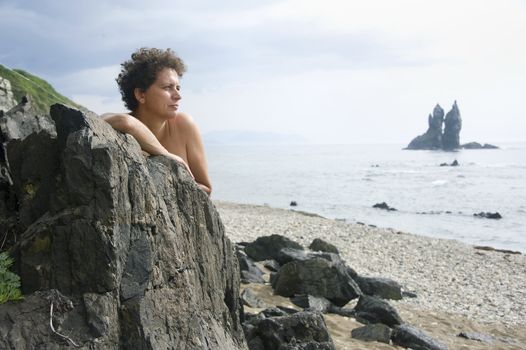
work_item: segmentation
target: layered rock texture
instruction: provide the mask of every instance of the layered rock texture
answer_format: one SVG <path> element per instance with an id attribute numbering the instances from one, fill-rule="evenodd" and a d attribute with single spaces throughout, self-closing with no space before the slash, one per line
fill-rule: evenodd
<path id="1" fill-rule="evenodd" d="M 16 260 L 16 271 L 21 277 L 25 301 L 0 305 L 0 349 L 62 349 L 71 348 L 92 349 L 215 349 L 234 350 L 247 348 L 240 323 L 239 269 L 232 245 L 226 237 L 218 213 L 206 194 L 199 189 L 184 168 L 164 156 L 144 157 L 137 142 L 131 137 L 115 131 L 103 121 L 62 105 L 53 105 L 49 116 L 34 113 L 28 100 L 8 112 L 0 114 L 0 135 L 2 143 L 0 189 L 0 229 L 6 233 L 4 249 L 8 248 Z"/>
<path id="2" fill-rule="evenodd" d="M 429 115 L 428 120 L 428 130 L 423 134 L 413 139 L 409 144 L 406 149 L 415 150 L 451 150 L 460 148 L 459 137 L 462 124 L 459 109 L 455 100 L 451 110 L 446 115 L 444 120 L 444 111 L 438 103 L 434 109 L 432 114 Z M 444 123 L 445 121 L 445 128 L 443 129 Z"/>

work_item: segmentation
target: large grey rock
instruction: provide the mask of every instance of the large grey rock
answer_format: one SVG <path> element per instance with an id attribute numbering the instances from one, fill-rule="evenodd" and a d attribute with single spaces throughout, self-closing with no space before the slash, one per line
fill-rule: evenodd
<path id="1" fill-rule="evenodd" d="M 334 263 L 319 257 L 315 257 L 307 260 L 296 260 L 283 265 L 279 271 L 271 281 L 275 293 L 286 297 L 290 297 L 299 294 L 309 294 L 314 296 L 323 297 L 329 300 L 337 306 L 342 306 L 362 294 L 358 286 L 351 277 L 344 265 L 340 263 Z"/>
<path id="2" fill-rule="evenodd" d="M 441 342 L 434 339 L 416 327 L 405 324 L 399 326 L 394 328 L 391 338 L 393 344 L 401 346 L 406 348 L 410 348 L 416 350 L 447 350 L 447 346 Z"/>
<path id="3" fill-rule="evenodd" d="M 431 150 L 442 149 L 442 128 L 444 117 L 444 111 L 438 103 L 434 109 L 432 115 L 430 114 L 428 118 L 428 127 L 427 131 L 423 134 L 413 139 L 409 144 L 406 149 L 413 150 L 417 150 L 422 149 Z"/>
<path id="4" fill-rule="evenodd" d="M 460 133 L 462 126 L 462 122 L 459 109 L 458 108 L 456 100 L 453 105 L 451 110 L 446 114 L 444 122 L 444 130 L 442 138 L 442 148 L 445 150 L 455 150 L 460 148 Z"/>
<path id="5" fill-rule="evenodd" d="M 262 349 L 260 350 L 334 350 L 335 348 L 322 315 L 318 313 L 306 312 L 299 312 L 292 315 L 273 317 L 255 317 L 243 324 L 250 350 Z"/>
<path id="6" fill-rule="evenodd" d="M 293 241 L 286 237 L 280 235 L 274 234 L 274 235 L 258 237 L 255 241 L 250 243 L 245 247 L 245 251 L 247 255 L 256 261 L 259 261 L 271 259 L 276 259 L 281 249 L 286 248 L 290 248 L 302 250 L 305 249 L 298 243 Z"/>
<path id="7" fill-rule="evenodd" d="M 10 302 L 0 306 L 0 349 L 21 349 L 38 348 L 61 349 L 73 347 L 71 343 L 52 333 L 49 324 L 50 303 L 55 305 L 54 321 L 57 332 L 66 334 L 83 349 L 247 349 L 239 319 L 241 307 L 239 299 L 239 268 L 232 244 L 227 238 L 217 211 L 207 195 L 199 189 L 184 168 L 164 156 L 144 158 L 137 142 L 130 136 L 116 132 L 105 122 L 61 105 L 53 105 L 50 111 L 57 131 L 48 126 L 54 124 L 47 118 L 22 112 L 9 122 L 0 122 L 4 158 L 1 165 L 12 177 L 12 185 L 4 183 L 0 217 L 5 218 L 14 213 L 22 219 L 12 227 L 16 239 L 7 246 L 16 258 L 17 271 L 21 276 L 25 300 L 18 303 Z M 23 124 L 36 122 L 42 129 L 26 133 Z M 21 204 L 17 207 L 5 201 L 12 197 Z M 64 297 L 51 299 L 46 293 Z"/>

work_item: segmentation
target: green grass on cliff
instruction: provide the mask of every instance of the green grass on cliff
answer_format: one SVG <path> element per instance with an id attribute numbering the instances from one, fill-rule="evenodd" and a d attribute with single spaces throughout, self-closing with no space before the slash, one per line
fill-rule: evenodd
<path id="1" fill-rule="evenodd" d="M 23 96 L 28 95 L 32 97 L 34 103 L 34 107 L 40 112 L 48 114 L 50 106 L 56 103 L 60 103 L 83 109 L 83 107 L 75 103 L 66 97 L 58 93 L 49 83 L 44 80 L 25 71 L 18 69 L 9 69 L 0 64 L 0 76 L 10 81 L 13 94 L 16 101 L 19 102 Z"/>

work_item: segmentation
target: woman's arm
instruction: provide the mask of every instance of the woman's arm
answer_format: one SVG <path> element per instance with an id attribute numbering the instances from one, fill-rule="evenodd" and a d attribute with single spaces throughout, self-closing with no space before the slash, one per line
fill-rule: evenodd
<path id="1" fill-rule="evenodd" d="M 101 118 L 110 124 L 115 129 L 124 133 L 130 134 L 132 136 L 137 140 L 142 150 L 152 155 L 165 155 L 183 164 L 192 177 L 194 177 L 188 165 L 182 158 L 167 151 L 166 149 L 158 140 L 148 127 L 136 118 L 128 114 L 108 113 L 101 115 Z"/>

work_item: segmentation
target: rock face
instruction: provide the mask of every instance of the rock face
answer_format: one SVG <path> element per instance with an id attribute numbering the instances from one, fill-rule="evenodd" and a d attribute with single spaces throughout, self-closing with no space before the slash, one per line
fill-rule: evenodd
<path id="1" fill-rule="evenodd" d="M 16 105 L 16 101 L 15 101 L 11 87 L 11 85 L 10 81 L 2 77 L 0 77 L 0 110 L 3 111 L 7 111 L 9 110 Z"/>
<path id="2" fill-rule="evenodd" d="M 442 148 L 445 150 L 454 150 L 460 148 L 460 131 L 462 127 L 462 121 L 460 116 L 460 112 L 457 105 L 456 100 L 453 105 L 451 110 L 446 114 L 444 122 L 444 132 L 442 138 Z"/>
<path id="3" fill-rule="evenodd" d="M 27 102 L 0 117 L 2 147 L 0 189 L 0 227 L 9 230 L 8 247 L 15 257 L 25 296 L 24 302 L 9 302 L 0 306 L 0 349 L 52 348 L 57 349 L 73 348 L 73 341 L 82 349 L 247 349 L 240 323 L 239 269 L 232 244 L 226 237 L 218 213 L 206 194 L 198 188 L 185 170 L 176 163 L 165 157 L 144 157 L 137 142 L 130 136 L 116 132 L 105 122 L 61 105 L 51 106 L 51 118 L 32 114 Z M 57 333 L 66 334 L 70 340 L 53 333 L 49 325 L 51 306 L 54 311 L 51 321 Z"/>
<path id="4" fill-rule="evenodd" d="M 411 150 L 422 149 L 427 149 L 431 150 L 442 149 L 442 128 L 444 117 L 444 111 L 438 103 L 434 109 L 432 114 L 429 115 L 428 120 L 428 130 L 423 134 L 413 139 L 407 147 L 407 149 L 413 149 Z"/>

